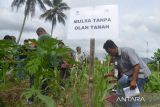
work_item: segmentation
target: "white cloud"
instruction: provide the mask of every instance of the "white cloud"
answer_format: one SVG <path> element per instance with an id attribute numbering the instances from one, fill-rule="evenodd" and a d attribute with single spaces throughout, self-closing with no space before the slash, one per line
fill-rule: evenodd
<path id="1" fill-rule="evenodd" d="M 122 40 L 124 42 L 120 44 L 123 46 L 128 46 L 133 48 L 142 56 L 146 56 L 147 49 L 148 47 L 149 52 L 149 56 L 152 56 L 154 51 L 156 51 L 156 49 L 160 47 L 159 43 L 160 39 L 160 29 L 159 31 L 160 25 L 160 19 L 159 15 L 155 14 L 143 15 L 145 14 L 137 14 L 134 13 L 130 14 L 125 14 L 122 16 L 121 17 L 121 21 L 125 23 L 121 23 L 120 32 L 120 37 Z M 147 48 L 146 44 L 148 41 L 149 45 Z"/>

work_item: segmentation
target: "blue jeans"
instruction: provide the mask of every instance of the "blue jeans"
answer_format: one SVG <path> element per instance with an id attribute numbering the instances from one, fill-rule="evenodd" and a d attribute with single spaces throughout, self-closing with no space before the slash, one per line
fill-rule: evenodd
<path id="1" fill-rule="evenodd" d="M 121 107 L 141 107 L 140 101 L 128 101 L 120 103 L 120 104 L 124 106 Z M 138 78 L 137 82 L 137 86 L 138 86 L 140 92 L 142 92 L 145 84 L 147 82 L 147 78 Z M 130 85 L 130 80 L 128 78 L 124 77 L 125 78 L 120 78 L 118 82 L 121 86 L 123 88 L 124 88 Z M 120 89 L 117 94 L 119 98 L 120 97 L 124 97 L 123 94 L 124 96 L 122 89 Z"/>
<path id="2" fill-rule="evenodd" d="M 138 78 L 137 82 L 137 86 L 138 86 L 140 92 L 142 92 L 145 84 L 147 82 L 147 78 Z M 140 101 L 133 101 L 131 102 L 127 102 L 127 107 L 141 107 Z"/>

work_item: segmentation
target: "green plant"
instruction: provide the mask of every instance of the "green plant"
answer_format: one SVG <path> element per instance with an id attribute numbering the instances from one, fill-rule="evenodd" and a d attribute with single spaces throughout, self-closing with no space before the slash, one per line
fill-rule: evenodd
<path id="1" fill-rule="evenodd" d="M 95 62 L 96 67 L 95 65 L 94 78 L 94 106 L 97 107 L 104 107 L 104 98 L 108 90 L 108 81 L 104 78 L 104 74 L 110 71 L 107 70 L 110 70 L 109 66 L 104 66 L 100 64 L 97 64 L 100 62 Z"/>
<path id="2" fill-rule="evenodd" d="M 4 103 L 0 97 L 0 107 L 5 107 L 4 104 Z"/>
<path id="3" fill-rule="evenodd" d="M 72 60 L 69 56 L 68 53 L 72 50 L 66 46 L 59 48 L 59 43 L 62 41 L 52 38 L 47 38 L 41 41 L 36 42 L 37 46 L 35 49 L 30 52 L 26 53 L 28 54 L 27 56 L 25 68 L 26 73 L 29 77 L 30 75 L 34 76 L 34 82 L 33 87 L 34 87 L 39 90 L 41 90 L 41 86 L 43 85 L 44 81 L 47 81 L 48 86 L 50 93 L 52 93 L 54 100 L 55 98 L 56 103 L 58 103 L 59 99 L 61 99 L 62 88 L 60 85 L 61 79 L 60 81 L 60 76 L 59 72 L 61 72 L 56 68 L 58 68 L 60 63 L 62 60 L 63 59 L 69 62 L 72 62 Z"/>
<path id="4" fill-rule="evenodd" d="M 35 98 L 33 106 L 37 104 L 41 107 L 48 106 L 46 107 L 54 106 L 52 107 L 61 105 L 65 107 L 66 106 L 77 107 L 88 106 L 88 63 L 84 64 L 80 70 L 77 65 L 77 64 L 69 55 L 69 54 L 72 50 L 69 48 L 65 46 L 63 47 L 59 47 L 59 43 L 61 43 L 61 41 L 53 38 L 47 38 L 46 40 L 40 41 L 33 40 L 32 42 L 36 43 L 36 48 L 31 49 L 27 46 L 21 46 L 14 44 L 14 45 L 10 43 L 6 43 L 5 42 L 6 46 L 2 45 L 2 41 L 0 44 L 0 52 L 1 56 L 0 57 L 2 60 L 0 61 L 1 65 L 1 69 L 0 70 L 4 70 L 4 75 L 0 74 L 1 77 L 5 77 L 3 78 L 2 79 L 4 83 L 4 79 L 7 82 L 5 74 L 6 74 L 6 70 L 13 69 L 13 78 L 17 78 L 15 74 L 19 71 L 17 70 L 22 70 L 22 68 L 24 73 L 25 71 L 25 80 L 27 83 L 30 76 L 34 76 L 34 83 L 31 88 L 25 87 L 24 86 L 25 90 L 22 95 L 23 96 L 27 99 L 31 97 L 32 95 Z M 104 74 L 110 71 L 112 69 L 108 65 L 109 58 L 107 57 L 105 64 L 101 64 L 98 60 L 95 60 L 95 70 L 93 74 L 94 80 L 93 84 L 94 90 L 94 105 L 97 107 L 103 107 L 104 105 L 104 98 L 106 94 L 108 91 L 108 86 L 109 88 L 108 82 L 104 77 L 103 79 Z M 60 76 L 60 72 L 58 68 L 60 63 L 63 59 L 69 63 L 70 64 L 76 66 L 73 66 L 69 69 L 70 75 L 68 78 L 63 80 Z M 43 95 L 40 93 L 44 90 L 41 89 L 42 84 L 47 80 L 48 87 L 49 88 L 48 92 L 48 95 Z M 11 103 L 10 105 L 19 106 L 23 106 L 24 99 L 23 98 L 19 101 Z M 13 53 L 15 54 L 16 52 L 16 57 L 19 56 L 25 56 L 25 59 L 22 61 L 17 59 L 13 57 Z M 23 61 L 24 65 L 19 67 L 15 66 L 17 63 L 21 63 Z M 13 88 L 15 84 L 13 81 L 13 84 L 5 88 Z M 11 54 L 12 58 L 8 60 L 7 58 L 10 57 Z M 60 85 L 63 81 L 64 85 Z M 2 83 L 1 86 L 2 88 Z"/>
<path id="5" fill-rule="evenodd" d="M 151 76 L 148 78 L 148 82 L 146 84 L 144 88 L 145 92 L 155 92 L 153 93 L 157 92 L 160 92 L 160 80 L 159 82 L 160 77 L 160 73 L 158 72 L 153 71 Z"/>
<path id="6" fill-rule="evenodd" d="M 72 103 L 74 107 L 83 107 L 81 98 L 80 97 L 76 91 L 73 91 L 72 96 Z"/>
<path id="7" fill-rule="evenodd" d="M 16 50 L 17 50 L 19 46 L 14 43 L 13 41 L 9 40 L 0 40 L 0 82 L 1 82 L 5 83 L 6 81 L 7 72 L 9 74 L 12 72 L 8 72 L 15 68 L 16 63 L 15 58 L 15 56 L 17 52 Z"/>
<path id="8" fill-rule="evenodd" d="M 26 99 L 28 99 L 33 96 L 34 96 L 35 100 L 38 99 L 46 105 L 46 107 L 56 107 L 55 103 L 51 97 L 47 96 L 41 94 L 41 92 L 33 87 L 29 89 L 26 89 L 26 91 L 22 93 L 21 97 L 22 96 L 23 97 L 24 95 Z"/>
<path id="9" fill-rule="evenodd" d="M 157 70 L 157 66 L 156 63 L 151 63 L 146 65 L 150 68 L 151 71 L 156 71 Z"/>

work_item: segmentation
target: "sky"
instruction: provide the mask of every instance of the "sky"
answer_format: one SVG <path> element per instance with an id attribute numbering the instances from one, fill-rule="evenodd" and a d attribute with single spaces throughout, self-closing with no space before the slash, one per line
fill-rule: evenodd
<path id="1" fill-rule="evenodd" d="M 114 40 L 116 44 L 120 47 L 130 47 L 136 50 L 137 53 L 142 57 L 149 57 L 153 56 L 154 52 L 160 47 L 159 40 L 160 42 L 160 10 L 159 3 L 160 5 L 160 0 L 63 0 L 72 8 L 83 7 L 88 6 L 109 5 L 115 4 L 118 5 L 119 9 L 119 19 L 118 17 L 119 23 L 119 37 L 115 39 Z M 20 29 L 22 25 L 24 14 L 24 7 L 20 8 L 17 12 L 16 9 L 11 9 L 11 2 L 14 0 L 0 0 L 0 39 L 2 39 L 6 34 L 13 35 L 17 37 L 18 37 Z M 37 36 L 35 32 L 38 27 L 40 26 L 44 27 L 47 31 L 49 34 L 51 30 L 51 24 L 50 22 L 46 22 L 42 19 L 39 19 L 40 14 L 44 13 L 36 7 L 36 12 L 34 17 L 28 17 L 25 26 L 21 41 L 22 44 L 24 39 L 33 38 L 37 39 Z M 76 47 L 76 46 L 80 46 L 84 52 L 89 53 L 90 44 L 90 40 L 67 40 L 67 26 L 64 26 L 60 24 L 57 24 L 54 30 L 53 35 L 59 39 L 63 40 L 66 44 L 67 45 L 73 49 L 77 48 Z M 102 40 L 95 40 L 96 43 L 95 48 L 95 52 L 97 57 L 101 59 L 105 56 L 106 53 L 103 49 L 103 45 L 106 40 L 104 39 Z M 68 15 L 69 11 L 64 12 Z M 67 19 L 66 22 L 68 21 Z"/>

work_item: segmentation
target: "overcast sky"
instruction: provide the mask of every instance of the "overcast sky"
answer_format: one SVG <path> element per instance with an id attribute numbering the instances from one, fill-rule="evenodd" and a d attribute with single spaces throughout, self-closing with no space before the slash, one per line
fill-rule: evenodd
<path id="1" fill-rule="evenodd" d="M 160 0 L 64 0 L 71 8 L 87 6 L 105 5 L 110 4 L 117 4 L 119 7 L 119 38 L 118 38 L 114 40 L 117 45 L 121 47 L 129 47 L 134 48 L 141 57 L 147 57 L 147 41 L 148 43 L 148 51 L 149 49 L 148 57 L 153 56 L 153 53 L 158 49 L 156 48 L 160 48 L 160 13 Z M 24 8 L 20 8 L 19 11 L 14 10 L 14 12 L 11 7 L 11 2 L 14 0 L 0 0 L 0 38 L 2 39 L 6 34 L 18 36 L 22 24 L 23 18 L 23 14 Z M 37 40 L 37 36 L 35 32 L 38 27 L 41 26 L 45 28 L 50 34 L 51 27 L 51 23 L 39 19 L 39 15 L 43 13 L 41 11 L 37 9 L 36 12 L 35 16 L 32 18 L 29 17 L 26 22 L 24 32 L 22 36 L 21 43 L 23 43 L 23 40 L 29 38 L 36 38 Z M 75 41 L 67 40 L 66 37 L 67 27 L 60 24 L 57 24 L 56 28 L 54 30 L 53 35 L 54 35 L 58 38 L 64 40 L 66 44 L 70 46 L 71 48 L 75 49 L 76 46 L 81 46 L 83 51 L 88 52 L 89 50 L 89 41 L 87 40 L 73 40 Z M 107 40 L 96 40 L 96 54 L 101 60 L 104 55 L 105 55 L 105 51 L 103 49 L 103 43 Z"/>

